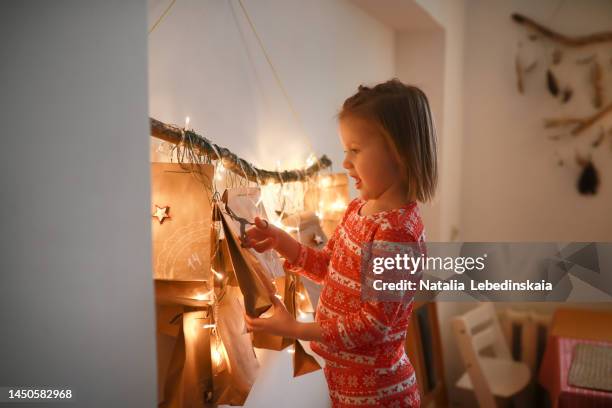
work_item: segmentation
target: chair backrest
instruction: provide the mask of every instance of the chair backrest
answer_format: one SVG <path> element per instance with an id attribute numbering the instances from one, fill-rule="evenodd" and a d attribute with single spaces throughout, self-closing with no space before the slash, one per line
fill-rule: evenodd
<path id="1" fill-rule="evenodd" d="M 511 360 L 511 355 L 502 333 L 493 304 L 489 303 L 484 303 L 462 315 L 454 317 L 452 321 L 453 327 L 461 355 L 474 389 L 477 400 L 481 408 L 492 408 L 496 406 L 495 400 L 488 382 L 480 364 L 479 357 L 481 352 L 485 349 L 491 347 L 496 357 L 502 359 Z"/>
<path id="2" fill-rule="evenodd" d="M 505 308 L 505 318 L 502 326 L 507 341 L 512 345 L 514 338 L 514 334 L 513 327 L 516 326 L 520 327 L 520 360 L 528 365 L 531 372 L 538 372 L 537 362 L 542 357 L 539 355 L 542 351 L 538 349 L 539 331 L 543 329 L 546 337 L 552 319 L 552 315 L 530 310 L 519 310 L 511 308 Z"/>

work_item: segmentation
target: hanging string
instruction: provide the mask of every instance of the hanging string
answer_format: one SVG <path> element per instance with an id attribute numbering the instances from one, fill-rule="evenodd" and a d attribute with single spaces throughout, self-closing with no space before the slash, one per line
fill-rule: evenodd
<path id="1" fill-rule="evenodd" d="M 263 54 L 277 84 L 280 89 L 293 116 L 301 132 L 305 137 L 310 151 L 314 152 L 313 144 L 297 110 L 292 101 L 287 90 L 284 85 L 276 68 L 272 61 L 260 36 L 242 0 L 238 0 L 241 9 L 257 42 L 262 53 Z M 320 192 L 316 185 L 321 175 L 318 172 L 314 174 L 305 174 L 298 179 L 307 183 L 307 190 L 314 191 L 318 202 Z M 328 168 L 331 172 L 331 161 L 329 166 L 322 163 L 316 155 L 309 156 L 314 158 L 314 163 L 321 169 Z M 237 19 L 233 7 L 230 0 L 230 7 L 237 23 Z M 280 178 L 281 186 L 280 192 L 282 192 L 284 185 L 282 178 Z M 247 54 L 252 63 L 253 62 L 247 47 Z M 284 212 L 284 204 L 281 213 L 281 217 Z"/>
<path id="2" fill-rule="evenodd" d="M 173 6 L 175 4 L 176 0 L 171 0 L 170 4 L 169 5 L 150 29 L 149 28 L 148 34 L 150 35 L 156 28 L 168 13 Z"/>
<path id="3" fill-rule="evenodd" d="M 272 61 L 254 24 L 242 0 L 238 0 L 238 2 L 258 44 L 271 70 L 275 80 L 280 89 L 301 132 L 305 137 L 309 146 L 310 151 L 314 151 L 312 142 L 306 131 L 300 116 L 291 99 L 283 83 L 277 70 Z"/>

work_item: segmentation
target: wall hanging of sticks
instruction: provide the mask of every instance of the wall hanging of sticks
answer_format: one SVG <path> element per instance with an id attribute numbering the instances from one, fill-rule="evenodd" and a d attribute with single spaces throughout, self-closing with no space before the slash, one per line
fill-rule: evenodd
<path id="1" fill-rule="evenodd" d="M 601 150 L 601 146 L 608 145 L 608 152 L 604 155 L 612 155 L 612 81 L 612 30 L 579 36 L 569 36 L 553 30 L 523 15 L 515 13 L 511 15 L 512 20 L 526 30 L 526 38 L 518 41 L 515 59 L 516 85 L 518 92 L 523 95 L 532 90 L 536 91 L 544 87 L 546 93 L 556 101 L 560 117 L 544 118 L 544 124 L 549 139 L 557 143 L 557 163 L 561 167 L 574 162 L 581 168 L 576 186 L 580 194 L 593 195 L 597 193 L 600 182 L 600 175 L 594 161 L 595 153 Z M 564 149 L 572 155 L 563 157 L 559 152 Z"/>

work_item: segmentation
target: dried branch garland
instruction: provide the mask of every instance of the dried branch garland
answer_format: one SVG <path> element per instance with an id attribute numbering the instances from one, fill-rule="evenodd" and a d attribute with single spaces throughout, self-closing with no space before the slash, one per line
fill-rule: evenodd
<path id="1" fill-rule="evenodd" d="M 591 71 L 591 82 L 593 89 L 593 105 L 598 109 L 602 107 L 604 97 L 602 92 L 604 92 L 602 82 L 602 71 L 600 63 L 597 61 L 595 61 L 592 66 Z"/>
<path id="2" fill-rule="evenodd" d="M 533 20 L 527 17 L 517 13 L 515 13 L 510 16 L 517 23 L 532 29 L 549 38 L 562 44 L 573 47 L 580 47 L 593 44 L 608 42 L 612 41 L 612 31 L 600 32 L 578 37 L 572 37 L 556 32 Z"/>
<path id="3" fill-rule="evenodd" d="M 202 136 L 192 131 L 179 128 L 175 126 L 164 123 L 153 118 L 150 118 L 150 123 L 151 135 L 159 139 L 178 145 L 187 142 L 198 150 L 200 154 L 209 156 L 213 160 L 217 159 L 221 160 L 225 168 L 241 176 L 245 176 L 249 180 L 257 183 L 262 182 L 271 182 L 280 183 L 298 181 L 303 181 L 313 176 L 322 169 L 330 167 L 332 163 L 330 159 L 324 155 L 319 158 L 317 162 L 302 170 L 271 171 L 257 168 L 250 163 L 223 147 L 218 146 Z"/>
<path id="4" fill-rule="evenodd" d="M 575 126 L 570 133 L 575 136 L 577 136 L 585 130 L 589 128 L 603 117 L 612 111 L 612 102 L 605 107 L 601 110 L 593 115 L 585 118 L 567 118 L 545 119 L 545 127 L 547 128 L 563 126 L 570 125 L 575 125 Z"/>

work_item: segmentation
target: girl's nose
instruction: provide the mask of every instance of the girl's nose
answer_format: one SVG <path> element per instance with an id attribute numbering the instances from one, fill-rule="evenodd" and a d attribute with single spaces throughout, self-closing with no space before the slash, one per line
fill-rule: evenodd
<path id="1" fill-rule="evenodd" d="M 353 167 L 351 162 L 350 161 L 347 157 L 345 157 L 342 164 L 344 169 L 349 169 Z"/>

